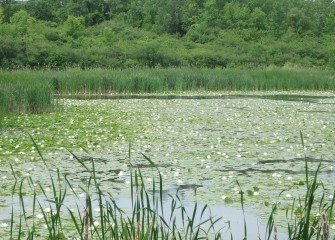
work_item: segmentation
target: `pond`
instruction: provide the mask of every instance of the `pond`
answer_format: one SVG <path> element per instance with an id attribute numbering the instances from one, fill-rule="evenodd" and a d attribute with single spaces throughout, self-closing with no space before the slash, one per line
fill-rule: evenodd
<path id="1" fill-rule="evenodd" d="M 214 207 L 227 207 L 235 209 L 241 209 L 238 181 L 245 194 L 245 208 L 248 213 L 255 215 L 265 223 L 274 203 L 278 203 L 279 209 L 277 216 L 278 225 L 285 226 L 285 210 L 290 207 L 294 199 L 304 196 L 305 190 L 305 161 L 307 160 L 311 175 L 321 162 L 320 180 L 324 183 L 326 201 L 331 202 L 335 188 L 335 153 L 333 149 L 335 140 L 335 96 L 330 93 L 308 93 L 291 94 L 285 93 L 246 93 L 230 94 L 208 93 L 200 95 L 166 95 L 156 96 L 135 95 L 130 98 L 103 97 L 105 99 L 60 99 L 62 110 L 52 114 L 27 115 L 5 118 L 4 123 L 7 127 L 0 133 L 0 175 L 1 179 L 0 212 L 6 213 L 11 206 L 9 199 L 14 179 L 10 166 L 12 164 L 17 177 L 22 178 L 28 176 L 42 184 L 47 190 L 50 186 L 49 176 L 45 170 L 45 166 L 31 140 L 29 135 L 32 136 L 51 170 L 57 168 L 79 187 L 88 175 L 69 152 L 70 151 L 86 160 L 94 160 L 102 190 L 110 192 L 121 199 L 129 199 L 131 164 L 140 168 L 146 182 L 150 185 L 158 175 L 144 158 L 142 154 L 150 158 L 157 166 L 163 177 L 164 187 L 168 193 L 179 189 L 180 198 L 188 202 L 195 200 Z M 0 220 L 6 221 L 11 217 L 2 213 Z M 301 138 L 300 131 L 303 136 L 303 144 Z"/>

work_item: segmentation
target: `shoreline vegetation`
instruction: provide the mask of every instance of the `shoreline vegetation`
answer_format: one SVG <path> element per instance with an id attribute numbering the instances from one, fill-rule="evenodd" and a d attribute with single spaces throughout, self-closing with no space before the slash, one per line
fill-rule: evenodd
<path id="1" fill-rule="evenodd" d="M 164 205 L 163 198 L 164 184 L 159 168 L 148 156 L 142 154 L 152 169 L 153 179 L 151 184 L 145 183 L 140 170 L 134 166 L 132 170 L 130 186 L 131 206 L 130 214 L 119 206 L 114 196 L 101 190 L 93 159 L 88 162 L 71 153 L 81 168 L 85 169 L 87 174 L 86 179 L 82 181 L 80 188 L 85 194 L 84 199 L 76 193 L 75 187 L 66 174 L 61 173 L 59 169 L 50 169 L 33 138 L 31 138 L 50 178 L 50 193 L 46 192 L 40 182 L 36 182 L 30 177 L 17 177 L 12 165 L 12 173 L 15 180 L 12 189 L 12 199 L 19 198 L 19 211 L 14 213 L 14 206 L 12 206 L 12 219 L 7 226 L 11 228 L 7 233 L 11 239 L 46 237 L 50 239 L 102 239 L 190 239 L 214 239 L 233 238 L 229 222 L 226 227 L 220 216 L 212 216 L 208 205 L 200 207 L 196 201 L 192 208 L 191 212 L 187 211 L 177 193 L 169 195 L 171 203 L 169 207 Z M 317 168 L 314 175 L 310 175 L 310 170 L 306 160 L 305 165 L 306 180 L 306 195 L 293 201 L 292 208 L 287 210 L 286 215 L 288 239 L 303 239 L 330 240 L 329 227 L 334 225 L 333 218 L 334 196 L 330 204 L 326 203 L 323 193 L 323 184 L 318 179 L 321 163 Z M 276 221 L 277 204 L 274 204 L 267 222 L 264 236 L 258 236 L 258 239 L 278 239 Z M 244 194 L 243 187 L 237 182 L 239 186 L 240 202 L 244 217 Z M 244 218 L 244 227 L 241 223 L 241 229 L 244 233 L 244 239 L 248 239 L 248 231 L 246 221 Z M 76 206 L 72 208 L 67 205 L 67 198 L 72 197 L 68 194 L 73 195 Z M 132 166 L 130 151 L 128 162 Z M 31 201 L 27 200 L 28 196 L 33 196 Z M 302 145 L 304 145 L 303 138 L 301 133 Z M 28 188 L 31 194 L 26 194 Z M 44 200 L 39 197 L 39 195 L 43 196 Z M 321 213 L 315 215 L 315 211 Z"/>
<path id="2" fill-rule="evenodd" d="M 12 71 L 0 70 L 0 112 L 2 116 L 11 113 L 38 113 L 50 111 L 57 106 L 56 96 L 79 95 L 106 95 L 157 94 L 178 94 L 188 92 L 216 92 L 225 91 L 230 92 L 237 91 L 335 91 L 335 80 L 333 71 L 310 69 L 287 69 L 274 67 L 263 69 L 234 69 L 182 68 L 157 68 L 153 69 L 147 68 L 117 69 L 113 70 L 101 69 L 82 70 L 77 67 L 59 71 L 53 70 L 18 70 Z"/>

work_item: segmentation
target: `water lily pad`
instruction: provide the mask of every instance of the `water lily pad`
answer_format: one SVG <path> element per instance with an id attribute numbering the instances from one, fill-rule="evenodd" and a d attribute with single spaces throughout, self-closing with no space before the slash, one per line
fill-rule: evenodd
<path id="1" fill-rule="evenodd" d="M 253 196 L 254 195 L 254 191 L 248 190 L 247 191 L 247 195 L 249 196 Z"/>
<path id="2" fill-rule="evenodd" d="M 253 190 L 257 192 L 261 189 L 259 187 L 255 187 L 254 185 Z"/>

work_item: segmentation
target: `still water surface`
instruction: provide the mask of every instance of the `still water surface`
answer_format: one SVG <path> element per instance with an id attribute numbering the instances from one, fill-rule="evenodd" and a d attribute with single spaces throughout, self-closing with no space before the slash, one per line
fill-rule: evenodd
<path id="1" fill-rule="evenodd" d="M 18 177 L 30 176 L 47 188 L 50 187 L 49 176 L 28 134 L 32 135 L 45 158 L 49 169 L 59 169 L 79 187 L 87 178 L 87 174 L 67 150 L 72 151 L 88 163 L 93 159 L 103 191 L 107 191 L 123 200 L 129 198 L 130 171 L 129 155 L 131 164 L 140 168 L 149 186 L 157 175 L 157 171 L 152 169 L 142 155 L 148 156 L 157 166 L 163 177 L 166 200 L 168 195 L 178 189 L 181 198 L 187 202 L 197 200 L 202 204 L 207 204 L 233 218 L 241 208 L 238 181 L 245 193 L 245 207 L 251 218 L 257 219 L 248 222 L 265 222 L 271 211 L 272 204 L 278 203 L 281 210 L 278 214 L 278 225 L 285 225 L 285 209 L 290 206 L 294 198 L 302 197 L 305 192 L 305 161 L 307 160 L 311 174 L 322 163 L 320 178 L 324 184 L 326 201 L 332 201 L 335 183 L 335 153 L 333 149 L 335 140 L 335 97 L 331 94 L 270 94 L 261 95 L 251 94 L 228 95 L 174 96 L 137 96 L 108 99 L 60 99 L 63 109 L 60 113 L 22 116 L 4 119 L 7 127 L 0 135 L 0 174 L 1 178 L 0 213 L 0 221 L 9 220 L 8 210 L 11 206 L 9 199 L 13 178 L 9 165 L 12 164 Z M 303 146 L 300 131 L 303 133 Z"/>

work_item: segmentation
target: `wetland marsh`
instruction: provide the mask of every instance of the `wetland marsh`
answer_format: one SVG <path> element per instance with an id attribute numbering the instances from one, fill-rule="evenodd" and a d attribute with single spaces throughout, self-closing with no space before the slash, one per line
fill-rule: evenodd
<path id="1" fill-rule="evenodd" d="M 295 94 L 282 92 L 264 93 L 250 93 L 228 94 L 210 93 L 163 98 L 107 99 L 80 100 L 74 99 L 60 99 L 61 112 L 5 117 L 3 121 L 6 128 L 0 133 L 1 195 L 0 213 L 11 207 L 9 199 L 14 181 L 10 167 L 11 163 L 17 177 L 22 178 L 29 176 L 44 187 L 46 191 L 50 191 L 50 177 L 45 171 L 45 167 L 39 156 L 36 148 L 32 143 L 29 134 L 34 138 L 50 169 L 66 173 L 68 178 L 78 190 L 87 177 L 87 171 L 82 171 L 68 149 L 86 161 L 93 158 L 101 190 L 110 193 L 120 199 L 128 199 L 131 180 L 131 169 L 135 166 L 141 169 L 144 181 L 149 186 L 157 175 L 143 157 L 142 153 L 152 159 L 160 171 L 164 184 L 166 195 L 179 189 L 179 195 L 181 199 L 188 202 L 194 200 L 210 206 L 223 206 L 240 209 L 240 193 L 237 180 L 245 193 L 244 199 L 247 212 L 255 215 L 264 223 L 269 215 L 273 204 L 278 203 L 276 221 L 279 227 L 285 226 L 285 211 L 291 207 L 293 200 L 303 197 L 305 193 L 305 160 L 308 160 L 309 170 L 314 170 L 322 163 L 319 178 L 324 184 L 325 202 L 330 204 L 333 198 L 335 182 L 335 159 L 333 147 L 335 140 L 335 96 L 331 93 L 299 92 Z M 9 222 L 10 216 L 2 214 L 0 218 L 3 223 Z M 334 231 L 334 219 L 331 219 L 330 232 Z M 304 147 L 301 142 L 300 130 L 304 137 Z M 77 195 L 84 194 L 79 189 Z M 23 193 L 29 196 L 29 191 Z M 313 215 L 321 214 L 316 211 Z"/>

